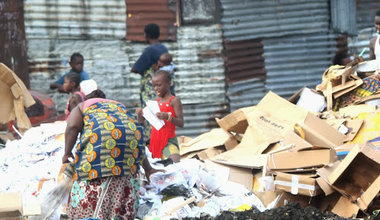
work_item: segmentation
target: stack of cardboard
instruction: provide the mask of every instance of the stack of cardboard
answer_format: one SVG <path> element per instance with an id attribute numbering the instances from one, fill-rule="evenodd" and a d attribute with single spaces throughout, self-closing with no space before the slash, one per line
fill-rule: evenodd
<path id="1" fill-rule="evenodd" d="M 212 161 L 232 169 L 242 174 L 229 179 L 244 184 L 249 189 L 260 195 L 264 203 L 270 197 L 274 198 L 278 195 L 284 197 L 279 204 L 285 200 L 318 206 L 322 211 L 331 211 L 344 217 L 356 216 L 359 210 L 368 211 L 380 190 L 380 151 L 367 141 L 371 139 L 376 140 L 380 133 L 378 128 L 368 136 L 366 131 L 370 130 L 374 131 L 376 125 L 362 116 L 374 113 L 373 118 L 377 119 L 375 108 L 365 105 L 354 108 L 343 108 L 338 112 L 330 112 L 316 113 L 296 105 L 302 93 L 303 88 L 288 101 L 270 91 L 256 106 L 239 109 L 220 119 L 216 119 L 220 127 L 203 134 L 181 145 L 181 157 L 197 157 L 198 159 Z M 314 96 L 321 96 L 315 90 L 306 94 Z M 319 105 L 312 109 L 319 109 Z"/>
<path id="2" fill-rule="evenodd" d="M 336 65 L 332 66 L 326 70 L 322 77 L 322 83 L 316 86 L 317 91 L 322 92 L 326 99 L 327 103 L 327 110 L 332 110 L 333 108 L 336 112 L 340 108 L 354 104 L 369 103 L 377 105 L 380 104 L 378 101 L 380 97 L 380 79 L 375 68 L 371 69 L 366 68 L 362 68 L 369 65 L 367 62 L 358 63 L 359 60 L 356 60 L 346 66 L 342 66 Z"/>
<path id="3" fill-rule="evenodd" d="M 3 123 L 8 124 L 8 122 L 17 119 L 17 126 L 22 133 L 31 127 L 30 121 L 25 112 L 25 108 L 32 106 L 35 102 L 33 98 L 20 78 L 10 69 L 2 63 L 0 63 L 0 100 L 2 100 L 2 103 L 0 107 L 0 125 Z"/>

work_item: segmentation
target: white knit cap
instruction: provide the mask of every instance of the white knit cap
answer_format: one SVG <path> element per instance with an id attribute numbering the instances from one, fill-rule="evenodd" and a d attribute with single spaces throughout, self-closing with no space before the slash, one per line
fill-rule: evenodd
<path id="1" fill-rule="evenodd" d="M 80 83 L 80 88 L 81 92 L 85 95 L 87 95 L 94 91 L 98 89 L 98 87 L 96 81 L 92 79 L 88 79 L 90 80 L 85 80 Z"/>

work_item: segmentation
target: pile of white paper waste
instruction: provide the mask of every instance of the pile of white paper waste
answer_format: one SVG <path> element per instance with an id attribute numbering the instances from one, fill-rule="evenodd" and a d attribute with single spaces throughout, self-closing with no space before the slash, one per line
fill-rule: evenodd
<path id="1" fill-rule="evenodd" d="M 271 207 L 265 207 L 259 199 L 243 185 L 235 182 L 228 181 L 228 169 L 223 170 L 218 166 L 213 166 L 212 161 L 205 161 L 206 165 L 199 160 L 195 159 L 184 159 L 177 163 L 165 167 L 156 165 L 157 159 L 152 159 L 148 151 L 147 155 L 153 167 L 157 169 L 164 169 L 166 172 L 158 172 L 153 174 L 150 178 L 150 184 L 144 184 L 144 180 L 140 189 L 140 203 L 137 217 L 147 219 L 161 219 L 182 218 L 186 217 L 191 218 L 198 218 L 205 215 L 212 217 L 217 216 L 220 212 L 230 210 L 244 210 L 249 209 L 254 206 L 261 211 Z"/>
<path id="2" fill-rule="evenodd" d="M 4 148 L 0 149 L 0 193 L 11 193 L 16 192 L 22 194 L 22 202 L 24 207 L 33 206 L 40 204 L 45 195 L 56 186 L 57 178 L 62 162 L 64 142 L 56 138 L 63 134 L 66 126 L 66 122 L 55 122 L 57 123 L 42 124 L 38 127 L 34 127 L 25 132 L 22 138 L 18 140 L 7 141 Z M 59 215 L 59 213 L 54 214 Z"/>
<path id="3" fill-rule="evenodd" d="M 227 180 L 229 170 L 213 169 L 212 162 L 205 168 L 205 164 L 196 159 L 185 159 L 178 163 L 165 166 L 152 159 L 149 150 L 146 155 L 154 168 L 166 170 L 152 175 L 150 184 L 144 179 L 145 175 L 141 174 L 140 203 L 137 217 L 144 219 L 152 219 L 158 217 L 162 219 L 190 217 L 199 217 L 203 215 L 217 216 L 221 211 L 234 209 L 239 210 L 245 209 L 255 206 L 261 211 L 266 210 L 260 200 L 244 186 Z M 0 149 L 0 193 L 9 192 L 21 192 L 24 205 L 30 203 L 42 203 L 44 198 L 57 184 L 57 179 L 62 163 L 61 159 L 64 151 L 64 143 L 63 138 L 57 138 L 64 133 L 66 122 L 56 122 L 29 129 L 20 140 L 8 141 L 3 149 Z M 49 218 L 57 220 L 62 213 L 62 206 Z"/>

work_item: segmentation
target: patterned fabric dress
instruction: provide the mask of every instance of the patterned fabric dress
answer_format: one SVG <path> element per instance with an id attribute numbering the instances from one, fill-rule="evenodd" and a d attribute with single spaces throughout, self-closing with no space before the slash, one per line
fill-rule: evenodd
<path id="1" fill-rule="evenodd" d="M 143 145 L 143 136 L 142 127 L 135 121 L 131 115 L 122 104 L 109 100 L 101 99 L 85 108 L 86 104 L 91 99 L 84 102 L 83 119 L 84 127 L 81 135 L 80 142 L 77 146 L 75 156 L 75 162 L 76 172 L 73 177 L 75 181 L 72 188 L 69 199 L 68 216 L 73 219 L 93 218 L 106 219 L 133 219 L 135 215 L 138 202 L 137 195 L 139 183 L 136 177 L 137 172 L 145 156 Z"/>
<path id="2" fill-rule="evenodd" d="M 149 68 L 144 74 L 141 79 L 140 90 L 140 96 L 141 106 L 143 109 L 146 105 L 147 100 L 154 100 L 158 97 L 154 91 L 152 83 L 152 75 L 154 72 L 153 68 Z M 151 126 L 146 120 L 143 125 L 144 129 L 144 138 L 145 138 L 144 142 L 148 142 L 149 139 L 151 134 Z"/>

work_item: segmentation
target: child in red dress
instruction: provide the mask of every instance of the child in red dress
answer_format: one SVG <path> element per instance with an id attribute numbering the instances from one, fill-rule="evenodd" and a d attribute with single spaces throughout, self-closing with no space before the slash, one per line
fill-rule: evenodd
<path id="1" fill-rule="evenodd" d="M 160 130 L 156 130 L 152 125 L 152 129 L 149 148 L 152 153 L 153 158 L 169 159 L 167 158 L 173 159 L 173 162 L 179 162 L 180 158 L 178 142 L 176 136 L 175 132 L 176 126 L 180 127 L 184 127 L 182 104 L 179 98 L 172 95 L 170 91 L 171 81 L 171 75 L 167 72 L 162 70 L 158 70 L 153 76 L 152 82 L 154 90 L 158 97 L 157 101 L 159 105 L 161 111 L 156 114 L 159 119 L 164 120 L 165 124 Z M 138 120 L 141 124 L 144 120 L 141 107 L 136 110 Z"/>

